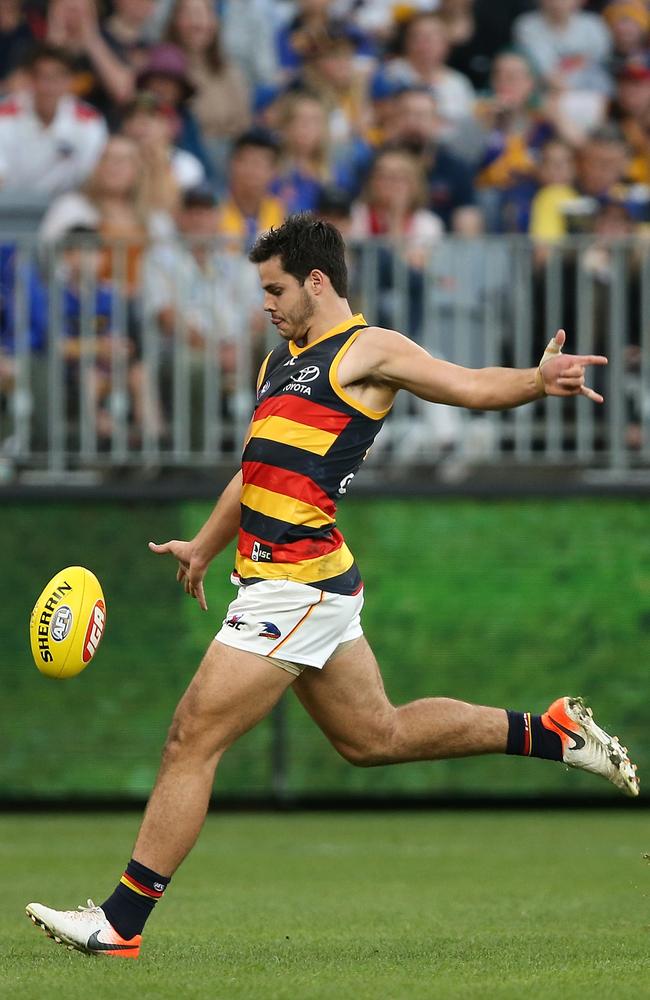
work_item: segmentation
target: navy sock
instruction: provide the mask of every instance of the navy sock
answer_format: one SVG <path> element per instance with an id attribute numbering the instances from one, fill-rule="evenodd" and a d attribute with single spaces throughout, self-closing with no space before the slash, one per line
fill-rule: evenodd
<path id="1" fill-rule="evenodd" d="M 115 890 L 101 906 L 109 922 L 124 939 L 128 940 L 141 932 L 157 901 L 161 898 L 170 879 L 159 874 L 131 859 Z"/>
<path id="2" fill-rule="evenodd" d="M 507 710 L 509 725 L 506 754 L 520 755 L 552 760 L 562 761 L 563 755 L 562 741 L 558 733 L 544 726 L 541 716 Z"/>

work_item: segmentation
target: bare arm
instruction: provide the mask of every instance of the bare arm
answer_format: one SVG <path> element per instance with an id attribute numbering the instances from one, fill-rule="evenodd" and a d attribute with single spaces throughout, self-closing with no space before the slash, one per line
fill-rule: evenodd
<path id="1" fill-rule="evenodd" d="M 177 580 L 183 584 L 186 593 L 197 599 L 201 608 L 207 610 L 203 581 L 209 564 L 229 543 L 237 534 L 240 522 L 240 498 L 242 486 L 242 474 L 240 470 L 233 478 L 223 492 L 209 517 L 194 539 L 186 541 L 176 539 L 160 544 L 149 542 L 149 549 L 158 554 L 171 553 L 178 561 Z"/>
<path id="2" fill-rule="evenodd" d="M 559 331 L 548 346 L 538 368 L 516 369 L 498 367 L 470 369 L 431 357 L 427 352 L 404 336 L 393 331 L 374 329 L 364 340 L 364 352 L 368 381 L 382 384 L 394 391 L 403 388 L 425 400 L 481 410 L 494 410 L 511 408 L 548 395 L 569 396 L 582 394 L 596 402 L 603 402 L 602 397 L 584 384 L 584 371 L 586 364 L 603 365 L 608 360 L 600 356 L 561 355 L 561 349 L 565 339 L 564 331 Z"/>

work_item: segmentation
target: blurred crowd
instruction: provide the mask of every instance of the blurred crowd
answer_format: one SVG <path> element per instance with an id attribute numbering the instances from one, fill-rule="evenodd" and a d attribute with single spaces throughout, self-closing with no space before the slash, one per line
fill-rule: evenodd
<path id="1" fill-rule="evenodd" d="M 378 287 L 390 290 L 396 253 L 405 268 L 408 302 L 404 331 L 417 338 L 422 326 L 424 268 L 447 232 L 469 242 L 485 234 L 530 234 L 542 267 L 551 248 L 568 235 L 586 233 L 609 240 L 650 231 L 650 9 L 646 0 L 411 0 L 57 0 L 0 0 L 0 226 L 3 204 L 39 197 L 47 206 L 38 227 L 42 259 L 25 263 L 6 239 L 0 251 L 0 397 L 13 385 L 18 328 L 15 288 L 18 275 L 26 291 L 29 330 L 20 334 L 35 354 L 45 351 L 52 314 L 52 270 L 61 285 L 60 322 L 70 394 L 89 396 L 100 434 L 112 434 L 109 399 L 116 353 L 127 360 L 131 419 L 164 435 L 176 339 L 181 336 L 198 379 L 204 358 L 214 355 L 225 387 L 237 366 L 237 344 L 253 335 L 253 363 L 265 331 L 254 274 L 244 255 L 259 233 L 296 211 L 310 210 L 338 224 L 348 241 L 377 240 Z M 154 393 L 142 362 L 142 328 L 156 324 L 164 379 Z M 89 310 L 93 317 L 93 364 L 81 366 L 80 326 Z M 582 265 L 606 276 L 610 265 L 606 243 L 597 244 Z M 92 310 L 81 292 L 91 281 Z"/>

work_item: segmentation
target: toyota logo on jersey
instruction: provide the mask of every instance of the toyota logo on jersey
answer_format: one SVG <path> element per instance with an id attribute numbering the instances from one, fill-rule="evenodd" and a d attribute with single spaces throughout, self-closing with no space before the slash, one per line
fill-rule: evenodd
<path id="1" fill-rule="evenodd" d="M 314 381 L 320 375 L 320 369 L 316 366 L 309 366 L 302 369 L 295 375 L 291 375 L 292 381 L 300 383 L 306 383 Z"/>

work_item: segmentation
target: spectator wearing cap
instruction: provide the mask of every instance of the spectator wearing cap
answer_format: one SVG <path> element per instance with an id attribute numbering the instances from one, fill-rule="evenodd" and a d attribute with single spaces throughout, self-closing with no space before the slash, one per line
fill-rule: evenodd
<path id="1" fill-rule="evenodd" d="M 187 59 L 188 75 L 195 88 L 194 96 L 190 100 L 190 107 L 200 126 L 206 145 L 222 172 L 232 139 L 251 125 L 251 97 L 249 84 L 241 68 L 225 54 L 221 38 L 221 26 L 212 0 L 175 0 L 167 32 L 167 40 L 181 48 Z"/>
<path id="2" fill-rule="evenodd" d="M 179 192 L 198 186 L 205 181 L 205 171 L 200 161 L 192 154 L 177 147 L 174 142 L 177 125 L 177 119 L 172 108 L 162 103 L 156 95 L 141 91 L 125 111 L 122 120 L 121 132 L 138 143 L 143 163 L 143 171 L 146 176 L 145 187 L 152 191 L 152 201 L 159 207 L 165 207 L 169 211 L 176 211 Z"/>
<path id="3" fill-rule="evenodd" d="M 247 393 L 252 382 L 258 342 L 265 328 L 256 269 L 245 257 L 227 252 L 218 240 L 219 206 L 211 189 L 204 185 L 185 192 L 177 216 L 177 227 L 181 240 L 156 245 L 148 254 L 144 269 L 143 304 L 145 315 L 156 324 L 161 336 L 162 358 L 160 379 L 163 411 L 168 416 L 171 411 L 175 368 L 179 356 L 189 374 L 192 445 L 206 447 L 210 443 L 203 438 L 204 389 L 207 368 L 213 385 L 219 386 L 226 406 L 222 416 L 232 416 L 238 390 Z"/>
<path id="4" fill-rule="evenodd" d="M 99 158 L 107 138 L 106 125 L 101 115 L 87 104 L 75 98 L 71 92 L 72 80 L 70 60 L 66 52 L 49 45 L 42 45 L 35 50 L 24 65 L 30 89 L 18 92 L 0 104 L 0 185 L 2 189 L 55 195 L 73 189 L 85 181 Z"/>
<path id="5" fill-rule="evenodd" d="M 587 130 L 603 122 L 607 98 L 611 90 L 611 81 L 607 68 L 611 53 L 611 37 L 603 20 L 593 13 L 580 10 L 582 0 L 539 0 L 537 11 L 523 14 L 517 18 L 513 27 L 513 41 L 522 50 L 547 86 L 561 95 L 563 113 Z"/>
<path id="6" fill-rule="evenodd" d="M 451 137 L 461 120 L 473 117 L 475 98 L 474 90 L 467 77 L 447 65 L 450 48 L 449 34 L 446 22 L 438 14 L 422 12 L 413 16 L 401 26 L 397 45 L 399 56 L 387 64 L 386 73 L 406 85 L 421 85 L 430 87 L 436 99 L 439 114 L 446 136 Z"/>
<path id="7" fill-rule="evenodd" d="M 305 60 L 309 55 L 324 49 L 333 31 L 346 34 L 354 55 L 363 61 L 372 59 L 374 55 L 373 46 L 367 37 L 350 21 L 332 21 L 332 0 L 298 0 L 295 17 L 278 31 L 277 40 L 278 64 L 287 77 L 298 75 Z"/>
<path id="8" fill-rule="evenodd" d="M 613 47 L 613 72 L 615 73 L 631 59 L 642 59 L 648 55 L 650 27 L 650 11 L 645 0 L 613 0 L 604 9 L 602 13 L 612 37 Z"/>
<path id="9" fill-rule="evenodd" d="M 313 39 L 309 47 L 305 48 L 302 68 L 298 79 L 305 88 L 317 93 L 328 109 L 330 134 L 332 145 L 342 150 L 353 147 L 356 140 L 363 135 L 368 124 L 368 75 L 365 68 L 360 67 L 357 60 L 354 35 L 349 26 L 342 22 L 330 21 L 323 32 Z M 354 155 L 354 149 L 349 149 L 350 155 Z"/>
<path id="10" fill-rule="evenodd" d="M 619 66 L 617 74 L 617 85 L 612 117 L 621 129 L 629 147 L 631 156 L 626 177 L 629 182 L 650 186 L 650 52 L 640 57 L 633 56 Z"/>
<path id="11" fill-rule="evenodd" d="M 155 94 L 163 104 L 172 109 L 178 120 L 176 139 L 176 145 L 194 155 L 201 163 L 209 180 L 213 181 L 215 177 L 214 165 L 206 150 L 205 141 L 198 122 L 190 107 L 190 99 L 195 96 L 196 90 L 189 75 L 186 55 L 181 48 L 170 43 L 162 43 L 153 47 L 149 52 L 147 61 L 137 77 L 138 88 Z"/>
<path id="12" fill-rule="evenodd" d="M 279 149 L 275 140 L 267 131 L 254 129 L 240 135 L 234 144 L 229 163 L 227 190 L 219 210 L 219 232 L 237 245 L 241 249 L 249 250 L 259 235 L 274 226 L 280 226 L 285 216 L 285 208 L 281 200 L 270 193 L 272 185 L 277 178 Z"/>
<path id="13" fill-rule="evenodd" d="M 388 135 L 392 132 L 394 120 L 397 108 L 397 97 L 403 88 L 398 81 L 391 80 L 379 70 L 371 79 L 368 93 L 369 103 L 369 117 L 364 136 L 371 147 L 378 148 L 386 141 Z"/>
<path id="14" fill-rule="evenodd" d="M 134 89 L 134 74 L 131 67 L 111 44 L 101 28 L 96 0 L 53 0 L 47 6 L 47 25 L 46 38 L 49 43 L 64 48 L 73 64 L 75 93 L 99 109 L 111 123 L 116 120 L 120 107 L 132 98 Z"/>
<path id="15" fill-rule="evenodd" d="M 464 162 L 440 144 L 441 125 L 435 99 L 429 88 L 423 87 L 404 88 L 396 98 L 397 106 L 388 140 L 392 143 L 405 146 L 418 156 L 425 171 L 427 191 L 426 206 L 442 219 L 446 229 L 462 234 L 467 230 L 467 235 L 474 235 L 480 215 L 477 211 L 477 201 L 470 169 Z"/>

